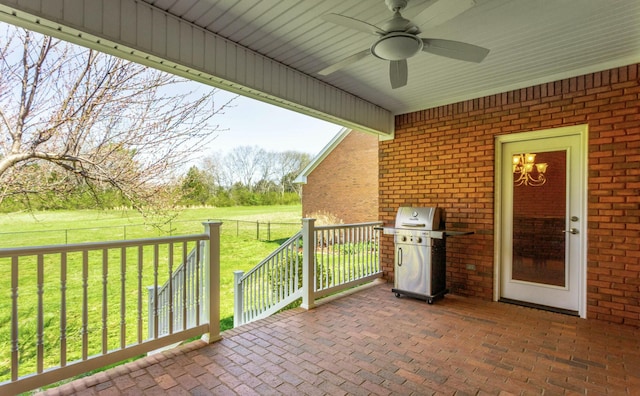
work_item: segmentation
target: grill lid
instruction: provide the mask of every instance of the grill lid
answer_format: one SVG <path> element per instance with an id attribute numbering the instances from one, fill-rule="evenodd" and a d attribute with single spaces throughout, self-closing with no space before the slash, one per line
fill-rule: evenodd
<path id="1" fill-rule="evenodd" d="M 441 208 L 435 207 L 399 207 L 396 217 L 395 228 L 401 228 L 419 230 L 436 230 L 440 229 L 442 217 L 442 212 Z"/>

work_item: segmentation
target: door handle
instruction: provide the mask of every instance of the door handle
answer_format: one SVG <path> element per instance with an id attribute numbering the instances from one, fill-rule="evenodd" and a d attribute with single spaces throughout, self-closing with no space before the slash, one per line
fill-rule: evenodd
<path id="1" fill-rule="evenodd" d="M 402 266 L 403 263 L 401 262 L 403 261 L 402 248 L 398 248 L 398 265 L 399 267 Z"/>
<path id="2" fill-rule="evenodd" d="M 579 233 L 579 230 L 576 228 L 571 228 L 568 230 L 564 230 L 561 232 L 566 233 L 574 234 L 574 235 Z"/>

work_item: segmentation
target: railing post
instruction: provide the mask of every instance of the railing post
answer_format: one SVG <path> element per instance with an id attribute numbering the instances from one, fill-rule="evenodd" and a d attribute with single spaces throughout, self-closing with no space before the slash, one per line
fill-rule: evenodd
<path id="1" fill-rule="evenodd" d="M 204 262 L 207 269 L 207 277 L 204 290 L 207 304 L 207 309 L 209 325 L 209 333 L 203 336 L 203 339 L 209 343 L 212 343 L 221 339 L 220 334 L 220 228 L 223 222 L 217 222 L 204 222 L 205 232 L 209 237 L 205 244 L 204 258 Z"/>
<path id="2" fill-rule="evenodd" d="M 238 270 L 237 269 L 234 273 L 234 328 L 244 324 L 244 316 L 243 293 L 242 286 L 240 283 L 240 281 L 245 272 Z"/>
<path id="3" fill-rule="evenodd" d="M 315 233 L 314 224 L 316 219 L 308 218 L 302 219 L 303 224 L 302 228 L 303 248 L 303 281 L 302 286 L 303 290 L 303 294 L 301 307 L 308 310 L 315 308 L 315 239 L 314 237 Z"/>

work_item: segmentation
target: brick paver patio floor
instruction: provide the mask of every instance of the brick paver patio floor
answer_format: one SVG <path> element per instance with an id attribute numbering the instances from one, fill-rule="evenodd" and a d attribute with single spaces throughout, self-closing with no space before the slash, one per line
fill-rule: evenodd
<path id="1" fill-rule="evenodd" d="M 296 309 L 223 333 L 223 340 L 210 345 L 198 340 L 167 352 L 147 357 L 46 391 L 47 395 L 81 394 L 86 395 L 164 394 L 189 395 L 477 395 L 640 395 L 640 329 L 615 325 L 517 306 L 449 295 L 432 305 L 406 297 L 396 298 L 386 283 L 325 303 L 310 311 Z"/>

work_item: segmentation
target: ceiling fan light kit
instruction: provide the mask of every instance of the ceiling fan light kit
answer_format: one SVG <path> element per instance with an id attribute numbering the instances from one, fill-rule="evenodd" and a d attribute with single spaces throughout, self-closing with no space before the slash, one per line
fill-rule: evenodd
<path id="1" fill-rule="evenodd" d="M 378 58 L 391 61 L 406 59 L 412 57 L 421 51 L 423 47 L 423 41 L 415 35 L 402 32 L 393 32 L 384 36 L 375 42 L 371 47 L 371 53 Z"/>
<path id="2" fill-rule="evenodd" d="M 389 61 L 389 78 L 393 89 L 399 88 L 407 84 L 407 60 L 422 51 L 436 55 L 463 61 L 480 63 L 490 50 L 474 45 L 451 40 L 417 37 L 421 32 L 419 27 L 401 16 L 400 11 L 406 7 L 408 0 L 385 0 L 385 3 L 394 14 L 389 20 L 382 25 L 384 29 L 364 21 L 338 14 L 328 14 L 323 17 L 326 21 L 365 33 L 376 35 L 378 38 L 368 50 L 363 50 L 319 71 L 318 74 L 326 76 L 363 59 L 371 55 L 379 59 Z M 438 0 L 419 14 L 427 14 L 431 23 L 431 27 L 444 22 L 458 15 L 474 5 L 474 0 Z M 431 10 L 436 10 L 432 15 Z"/>

